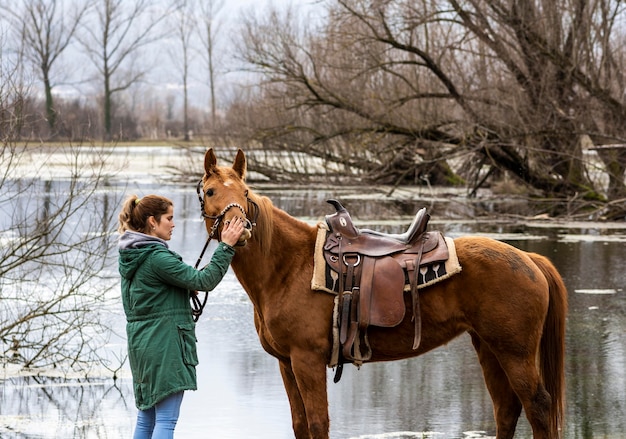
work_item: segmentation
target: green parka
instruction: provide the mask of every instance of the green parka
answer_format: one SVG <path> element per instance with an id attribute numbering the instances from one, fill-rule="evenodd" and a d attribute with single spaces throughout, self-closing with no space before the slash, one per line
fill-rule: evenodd
<path id="1" fill-rule="evenodd" d="M 210 263 L 203 270 L 197 270 L 183 262 L 181 256 L 169 249 L 166 242 L 158 238 L 136 232 L 127 231 L 121 236 L 119 246 L 119 267 L 123 305 L 127 321 L 128 353 L 132 375 L 136 406 L 142 410 L 148 409 L 169 395 L 184 390 L 197 390 L 197 384 L 195 367 L 198 363 L 196 347 L 195 326 L 191 313 L 190 290 L 212 291 L 222 279 L 226 272 L 234 254 L 234 249 L 226 244 L 220 243 L 214 253 Z"/>

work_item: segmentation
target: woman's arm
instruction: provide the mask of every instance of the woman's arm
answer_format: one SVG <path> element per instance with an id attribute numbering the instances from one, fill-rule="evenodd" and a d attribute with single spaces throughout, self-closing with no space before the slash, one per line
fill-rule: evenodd
<path id="1" fill-rule="evenodd" d="M 173 285 L 188 290 L 192 290 L 209 291 L 214 289 L 223 278 L 234 255 L 234 248 L 224 243 L 220 243 L 214 253 L 210 262 L 201 270 L 197 270 L 191 266 L 182 261 L 179 256 L 165 248 L 157 250 L 151 259 L 151 264 L 153 264 L 153 270 L 159 280 L 167 284 Z"/>

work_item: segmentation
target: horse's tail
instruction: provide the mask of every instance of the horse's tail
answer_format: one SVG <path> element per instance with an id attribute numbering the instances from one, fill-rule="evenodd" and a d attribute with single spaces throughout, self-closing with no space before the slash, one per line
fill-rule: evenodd
<path id="1" fill-rule="evenodd" d="M 551 397 L 551 437 L 556 438 L 560 437 L 560 430 L 562 426 L 564 415 L 564 393 L 565 389 L 564 370 L 565 344 L 565 325 L 568 306 L 567 290 L 560 275 L 554 266 L 547 258 L 537 254 L 529 254 L 533 261 L 541 270 L 549 284 L 549 306 L 540 345 L 540 372 L 546 389 Z"/>

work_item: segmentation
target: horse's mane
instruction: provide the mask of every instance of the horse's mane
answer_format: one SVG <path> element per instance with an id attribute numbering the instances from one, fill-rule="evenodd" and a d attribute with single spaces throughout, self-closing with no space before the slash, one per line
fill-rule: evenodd
<path id="1" fill-rule="evenodd" d="M 272 241 L 273 221 L 273 203 L 267 196 L 260 196 L 252 192 L 249 193 L 249 198 L 258 205 L 259 213 L 256 223 L 257 223 L 253 234 L 258 242 L 261 252 L 263 256 L 269 256 Z"/>

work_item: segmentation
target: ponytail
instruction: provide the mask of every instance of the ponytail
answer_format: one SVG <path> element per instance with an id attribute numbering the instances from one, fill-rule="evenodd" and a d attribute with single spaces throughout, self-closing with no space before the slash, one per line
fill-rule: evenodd
<path id="1" fill-rule="evenodd" d="M 169 207 L 173 205 L 172 201 L 164 197 L 156 195 L 150 195 L 140 198 L 136 195 L 130 195 L 124 203 L 118 217 L 119 221 L 118 232 L 122 233 L 129 230 L 146 233 L 148 226 L 148 218 L 152 216 L 159 222 L 163 214 L 167 213 Z"/>

